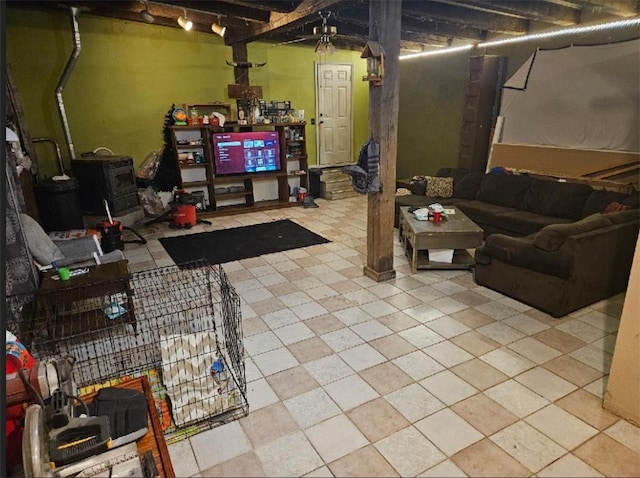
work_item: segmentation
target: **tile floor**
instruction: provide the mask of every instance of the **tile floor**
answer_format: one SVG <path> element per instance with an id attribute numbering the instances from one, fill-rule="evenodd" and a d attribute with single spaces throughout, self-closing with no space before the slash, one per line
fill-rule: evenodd
<path id="1" fill-rule="evenodd" d="M 158 237 L 193 233 L 288 218 L 333 241 L 327 244 L 272 254 L 222 265 L 242 299 L 249 415 L 169 446 L 176 476 L 510 476 L 640 476 L 640 429 L 604 410 L 601 406 L 624 298 L 620 295 L 557 319 L 474 283 L 471 273 L 462 271 L 423 271 L 412 275 L 396 235 L 394 246 L 395 279 L 380 284 L 362 275 L 366 256 L 366 199 L 362 197 L 334 201 L 316 200 L 319 209 L 289 208 L 215 218 L 212 225 L 199 225 L 190 230 L 173 230 L 165 222 L 137 230 L 149 240 L 146 245 L 127 244 L 125 253 L 133 271 L 174 264 L 158 241 Z"/>

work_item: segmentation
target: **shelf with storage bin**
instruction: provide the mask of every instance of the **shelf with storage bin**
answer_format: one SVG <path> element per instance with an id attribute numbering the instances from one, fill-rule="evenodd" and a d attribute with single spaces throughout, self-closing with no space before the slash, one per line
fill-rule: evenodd
<path id="1" fill-rule="evenodd" d="M 287 123 L 240 125 L 234 122 L 226 123 L 223 128 L 211 125 L 172 126 L 171 131 L 176 160 L 180 174 L 179 187 L 190 192 L 199 188 L 206 191 L 207 210 L 199 212 L 205 216 L 231 214 L 242 211 L 294 206 L 300 203 L 290 201 L 290 195 L 294 188 L 308 187 L 308 174 L 305 132 L 306 123 Z M 213 146 L 213 133 L 221 131 L 263 131 L 266 130 L 277 131 L 280 145 L 280 158 L 281 170 L 224 176 L 216 175 Z M 201 151 L 203 163 L 196 163 L 195 153 Z M 197 107 L 200 105 L 184 105 Z"/>
<path id="2" fill-rule="evenodd" d="M 296 187 L 308 189 L 308 179 L 307 174 L 308 172 L 306 140 L 306 123 L 291 123 L 278 125 L 282 130 L 282 135 L 284 147 L 284 159 L 290 187 Z"/>
<path id="3" fill-rule="evenodd" d="M 172 144 L 179 173 L 178 182 L 178 187 L 190 193 L 202 191 L 204 196 L 204 203 L 200 212 L 204 212 L 211 209 L 213 180 L 212 157 L 210 138 L 211 130 L 208 125 L 193 125 L 179 126 L 175 125 L 170 127 L 171 132 Z"/>

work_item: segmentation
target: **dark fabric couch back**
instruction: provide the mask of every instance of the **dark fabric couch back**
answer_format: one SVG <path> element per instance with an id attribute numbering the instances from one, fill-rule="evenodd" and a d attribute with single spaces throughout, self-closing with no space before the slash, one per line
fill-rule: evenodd
<path id="1" fill-rule="evenodd" d="M 490 173 L 485 175 L 482 179 L 476 199 L 485 202 L 497 205 L 519 209 L 530 185 L 531 177 L 524 175 L 517 175 L 495 174 Z"/>
<path id="2" fill-rule="evenodd" d="M 551 216 L 560 217 L 573 220 L 579 220 L 582 216 L 583 208 L 586 201 L 591 194 L 593 190 L 589 185 L 583 184 L 562 182 L 532 178 L 528 189 L 521 205 L 521 209 L 545 216 Z"/>

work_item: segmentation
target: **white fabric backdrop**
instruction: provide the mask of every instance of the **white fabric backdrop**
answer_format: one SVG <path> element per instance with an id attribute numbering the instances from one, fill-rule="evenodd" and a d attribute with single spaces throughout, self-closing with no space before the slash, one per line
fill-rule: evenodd
<path id="1" fill-rule="evenodd" d="M 640 39 L 607 45 L 587 46 L 573 46 L 561 49 L 538 51 L 504 84 L 500 115 L 504 117 L 501 143 L 545 145 L 582 149 L 595 149 L 639 152 L 640 148 Z"/>

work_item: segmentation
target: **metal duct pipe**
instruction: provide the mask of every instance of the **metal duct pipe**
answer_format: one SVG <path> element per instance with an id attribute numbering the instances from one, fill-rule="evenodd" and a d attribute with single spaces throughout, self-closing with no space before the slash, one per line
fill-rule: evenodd
<path id="1" fill-rule="evenodd" d="M 56 87 L 56 97 L 58 105 L 59 113 L 68 147 L 71 161 L 76 159 L 75 151 L 71 137 L 68 121 L 62 96 L 62 92 L 78 59 L 81 49 L 81 44 L 77 18 L 80 9 L 76 7 L 70 7 L 71 19 L 71 23 L 74 39 L 74 48 L 60 79 Z"/>
<path id="2" fill-rule="evenodd" d="M 42 137 L 40 138 L 33 138 L 32 141 L 33 143 L 44 142 L 48 142 L 52 143 L 55 147 L 59 166 L 60 174 L 64 176 L 65 172 L 60 150 L 58 143 L 53 139 L 48 137 Z"/>

